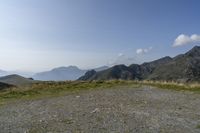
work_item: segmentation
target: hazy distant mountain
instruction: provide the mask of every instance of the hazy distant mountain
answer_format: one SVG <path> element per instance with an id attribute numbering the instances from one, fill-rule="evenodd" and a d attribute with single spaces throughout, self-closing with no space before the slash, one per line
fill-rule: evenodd
<path id="1" fill-rule="evenodd" d="M 30 77 L 34 74 L 31 72 L 17 71 L 8 71 L 0 70 L 0 77 L 8 75 L 11 75 L 15 74 L 20 75 L 26 77 Z"/>
<path id="2" fill-rule="evenodd" d="M 26 78 L 19 75 L 13 74 L 15 75 L 9 75 L 1 77 L 0 78 L 0 82 L 3 83 L 4 83 L 16 86 L 27 85 L 31 84 L 36 82 L 36 81 L 29 78 Z"/>
<path id="3" fill-rule="evenodd" d="M 93 70 L 89 71 L 83 76 L 78 79 L 81 80 L 100 80 L 121 79 L 127 79 L 132 80 L 137 79 L 141 80 L 145 79 L 150 80 L 172 80 L 185 82 L 186 81 L 200 81 L 200 46 L 195 46 L 195 47 L 191 49 L 191 50 L 184 54 L 179 55 L 173 58 L 169 57 L 168 56 L 151 62 L 140 64 L 142 65 L 134 64 L 133 64 L 129 66 L 121 65 L 117 65 L 103 71 L 97 72 Z"/>
<path id="4" fill-rule="evenodd" d="M 75 66 L 70 66 L 66 67 L 61 67 L 55 68 L 49 71 L 38 73 L 33 76 L 34 79 L 39 80 L 47 81 L 50 80 L 60 81 L 65 80 L 74 80 L 78 78 L 79 76 L 83 75 L 86 71 L 87 70 L 82 70 Z"/>
<path id="5" fill-rule="evenodd" d="M 49 71 L 38 73 L 33 76 L 34 79 L 39 80 L 47 81 L 50 80 L 58 81 L 69 80 L 75 80 L 79 78 L 79 77 L 84 75 L 88 70 L 84 70 L 77 68 L 79 67 L 73 66 L 69 66 L 67 67 L 61 67 L 55 68 Z M 100 71 L 108 68 L 107 66 L 103 66 L 103 67 L 96 68 L 95 70 Z"/>
<path id="6" fill-rule="evenodd" d="M 23 71 L 17 70 L 15 71 L 8 71 L 9 75 L 15 74 L 28 78 L 33 76 L 35 74 L 33 72 Z M 7 73 L 7 75 L 8 75 L 8 74 Z"/>
<path id="7" fill-rule="evenodd" d="M 0 76 L 3 76 L 8 75 L 8 72 L 4 71 L 5 70 L 0 70 Z"/>

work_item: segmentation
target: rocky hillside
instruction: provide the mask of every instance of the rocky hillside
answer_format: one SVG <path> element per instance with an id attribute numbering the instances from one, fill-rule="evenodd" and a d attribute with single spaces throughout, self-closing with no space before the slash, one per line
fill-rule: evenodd
<path id="1" fill-rule="evenodd" d="M 173 58 L 167 56 L 163 58 L 151 62 L 140 64 L 142 65 L 134 64 L 133 64 L 129 66 L 121 65 L 117 65 L 103 71 L 97 72 L 93 70 L 89 71 L 83 76 L 78 79 L 81 80 L 107 80 L 114 79 L 135 80 L 163 80 L 172 81 L 170 80 L 183 82 L 192 81 L 200 81 L 200 46 L 195 46 L 195 47 L 191 49 L 191 50 L 184 54 L 179 55 Z"/>
<path id="2" fill-rule="evenodd" d="M 158 80 L 159 79 L 170 80 L 187 81 L 200 81 L 200 46 L 195 46 L 195 47 L 186 53 L 175 57 L 168 63 L 162 65 L 156 68 L 153 72 L 153 73 L 148 76 L 148 79 L 154 79 Z"/>

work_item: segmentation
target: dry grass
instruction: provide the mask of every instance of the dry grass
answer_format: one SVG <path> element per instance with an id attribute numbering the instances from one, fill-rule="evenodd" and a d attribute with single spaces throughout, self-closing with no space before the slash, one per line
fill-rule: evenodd
<path id="1" fill-rule="evenodd" d="M 99 89 L 113 88 L 125 86 L 128 87 L 139 87 L 143 85 L 152 86 L 160 88 L 163 88 L 175 90 L 180 90 L 187 91 L 200 92 L 200 84 L 198 83 L 179 83 L 175 82 L 157 81 L 134 81 L 114 80 L 111 80 L 107 81 L 75 81 L 55 82 L 42 82 L 36 83 L 31 86 L 8 89 L 7 91 L 0 92 L 0 104 L 1 104 L 7 101 L 18 99 L 25 99 L 40 98 L 57 96 L 70 94 L 73 93 L 77 93 L 81 91 Z"/>
<path id="2" fill-rule="evenodd" d="M 132 81 L 136 83 L 136 84 L 147 85 L 148 85 L 160 88 L 169 89 L 176 90 L 189 91 L 200 92 L 200 84 L 196 82 L 194 83 L 181 83 L 173 81 L 168 82 L 170 81 Z"/>

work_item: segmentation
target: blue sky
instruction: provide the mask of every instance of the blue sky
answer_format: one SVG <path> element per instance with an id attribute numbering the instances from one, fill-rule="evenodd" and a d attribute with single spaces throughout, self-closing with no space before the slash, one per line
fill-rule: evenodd
<path id="1" fill-rule="evenodd" d="M 76 65 L 81 68 L 91 68 L 106 65 L 140 63 L 153 60 L 167 55 L 172 56 L 185 52 L 190 49 L 195 45 L 199 45 L 200 31 L 199 32 L 200 16 L 200 0 L 0 0 L 0 69 L 11 70 L 36 71 L 41 71 L 60 66 Z M 175 47 L 175 38 L 178 42 Z"/>

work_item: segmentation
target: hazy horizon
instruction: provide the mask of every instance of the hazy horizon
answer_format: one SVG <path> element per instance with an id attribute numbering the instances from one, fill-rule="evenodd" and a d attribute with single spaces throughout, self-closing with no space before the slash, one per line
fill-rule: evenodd
<path id="1" fill-rule="evenodd" d="M 196 0 L 187 0 L 183 1 L 179 0 L 170 1 L 158 0 L 147 1 L 147 0 L 93 0 L 31 0 L 9 0 L 3 1 L 0 1 L 0 15 L 1 19 L 0 24 L 0 51 L 1 55 L 0 58 L 1 62 L 0 66 L 0 70 L 15 71 L 39 72 L 52 69 L 56 67 L 74 65 L 82 69 L 89 69 L 101 66 L 111 66 L 117 64 L 130 64 L 135 63 L 139 64 L 143 62 L 151 61 L 166 56 L 173 56 L 184 53 L 196 45 L 200 45 L 200 33 L 198 27 L 200 22 L 199 9 L 200 1 Z"/>

